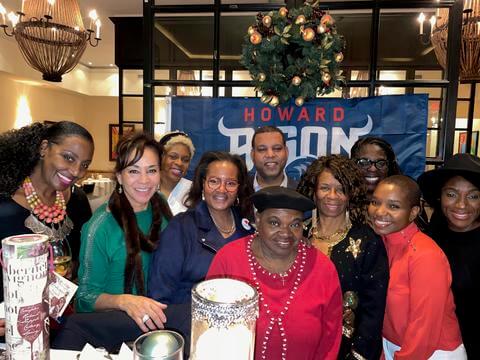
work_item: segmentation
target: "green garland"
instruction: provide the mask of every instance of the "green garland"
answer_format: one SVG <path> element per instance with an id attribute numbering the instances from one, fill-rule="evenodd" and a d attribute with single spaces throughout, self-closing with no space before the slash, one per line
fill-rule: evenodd
<path id="1" fill-rule="evenodd" d="M 261 101 L 276 107 L 280 103 L 288 102 L 293 96 L 298 107 L 306 101 L 342 88 L 345 84 L 345 79 L 339 67 L 339 63 L 343 60 L 343 53 L 345 49 L 345 39 L 337 33 L 333 18 L 327 13 L 319 9 L 317 0 L 314 4 L 308 1 L 301 8 L 289 10 L 283 7 L 276 11 L 258 14 L 254 25 L 250 26 L 243 46 L 241 63 L 249 71 L 256 89 L 262 93 Z"/>

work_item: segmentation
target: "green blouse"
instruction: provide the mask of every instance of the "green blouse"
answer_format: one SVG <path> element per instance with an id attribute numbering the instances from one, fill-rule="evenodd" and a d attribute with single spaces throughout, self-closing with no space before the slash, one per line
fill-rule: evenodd
<path id="1" fill-rule="evenodd" d="M 93 312 L 96 300 L 100 294 L 104 293 L 116 295 L 124 293 L 124 274 L 127 255 L 124 233 L 112 215 L 107 209 L 107 202 L 99 207 L 92 217 L 82 228 L 80 254 L 80 264 L 78 276 L 79 284 L 76 300 L 76 311 L 81 312 Z M 152 221 L 152 210 L 150 204 L 146 210 L 135 213 L 138 226 L 144 235 L 149 232 Z M 151 254 L 143 251 L 141 255 L 145 286 L 147 286 Z M 168 220 L 164 216 L 161 226 L 162 231 L 167 224 Z M 132 292 L 136 294 L 135 287 Z"/>

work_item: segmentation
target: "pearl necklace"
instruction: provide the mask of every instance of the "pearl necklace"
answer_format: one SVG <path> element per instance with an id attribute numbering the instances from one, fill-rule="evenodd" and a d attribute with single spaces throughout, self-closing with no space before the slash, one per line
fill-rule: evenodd
<path id="1" fill-rule="evenodd" d="M 25 195 L 28 204 L 32 212 L 38 219 L 47 224 L 56 224 L 60 222 L 65 218 L 66 214 L 66 206 L 64 197 L 62 191 L 56 191 L 56 195 L 54 205 L 50 206 L 43 204 L 36 191 L 30 178 L 27 176 L 22 185 Z"/>
<path id="2" fill-rule="evenodd" d="M 255 268 L 262 268 L 255 258 L 252 251 L 252 245 L 255 235 L 252 235 L 248 241 L 247 246 L 247 253 L 249 265 L 255 286 L 258 293 L 260 306 L 264 308 L 266 314 L 270 316 L 269 323 L 262 342 L 261 353 L 261 359 L 267 359 L 266 354 L 268 342 L 274 326 L 277 322 L 279 328 L 282 347 L 281 356 L 281 360 L 286 360 L 287 350 L 287 338 L 283 320 L 298 289 L 304 270 L 306 259 L 306 247 L 302 242 L 298 246 L 298 252 L 300 256 L 298 271 L 294 280 L 294 284 L 280 314 L 271 314 L 268 303 L 266 302 L 260 287 Z M 297 264 L 297 260 L 293 263 Z"/>

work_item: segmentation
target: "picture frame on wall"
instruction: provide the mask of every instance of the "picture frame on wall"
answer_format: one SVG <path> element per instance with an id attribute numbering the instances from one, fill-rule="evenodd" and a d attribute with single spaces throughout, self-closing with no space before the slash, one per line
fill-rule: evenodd
<path id="1" fill-rule="evenodd" d="M 472 136 L 470 154 L 473 155 L 477 155 L 478 151 L 478 147 L 479 131 L 472 131 Z M 462 132 L 459 134 L 458 151 L 460 153 L 464 153 L 466 152 L 467 132 Z"/>
<path id="2" fill-rule="evenodd" d="M 115 150 L 118 142 L 120 138 L 120 128 L 118 124 L 109 124 L 109 160 L 111 161 L 115 161 L 116 159 L 116 154 Z M 133 124 L 124 124 L 123 127 L 123 135 L 125 135 L 131 132 L 135 132 L 135 125 Z"/>

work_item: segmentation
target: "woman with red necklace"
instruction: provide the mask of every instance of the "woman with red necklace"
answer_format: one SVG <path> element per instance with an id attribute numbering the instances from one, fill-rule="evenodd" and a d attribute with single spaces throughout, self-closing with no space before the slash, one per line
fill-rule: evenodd
<path id="1" fill-rule="evenodd" d="M 334 266 L 326 256 L 312 247 L 306 245 L 303 238 L 303 213 L 314 208 L 315 204 L 311 200 L 291 189 L 275 186 L 262 189 L 252 196 L 253 203 L 258 211 L 255 218 L 257 233 L 243 238 L 226 245 L 216 254 L 206 278 L 219 277 L 229 277 L 248 282 L 258 290 L 260 313 L 257 321 L 255 355 L 256 360 L 270 359 L 287 360 L 322 360 L 337 359 L 342 334 L 342 299 L 339 279 Z"/>
<path id="2" fill-rule="evenodd" d="M 8 236 L 29 233 L 42 233 L 48 235 L 54 241 L 67 241 L 72 251 L 73 262 L 77 260 L 80 246 L 80 228 L 92 216 L 87 197 L 79 187 L 74 186 L 75 182 L 84 176 L 92 160 L 94 149 L 94 143 L 91 134 L 84 128 L 76 123 L 64 121 L 48 125 L 38 123 L 15 130 L 0 134 L 0 240 Z M 3 301 L 3 279 L 0 275 L 0 302 Z"/>

